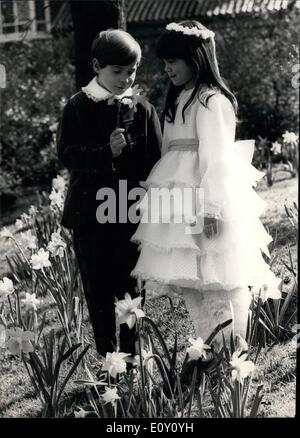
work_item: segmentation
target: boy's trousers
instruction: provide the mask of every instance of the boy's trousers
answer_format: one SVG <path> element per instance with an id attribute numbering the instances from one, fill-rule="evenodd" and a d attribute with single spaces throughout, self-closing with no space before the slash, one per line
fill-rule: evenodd
<path id="1" fill-rule="evenodd" d="M 136 280 L 129 275 L 134 268 L 138 257 L 137 245 L 129 241 L 134 232 L 137 225 L 129 224 L 119 224 L 107 223 L 77 228 L 73 230 L 74 247 L 79 266 L 85 295 L 98 353 L 105 356 L 107 352 L 115 351 L 116 341 L 115 298 L 122 299 L 127 291 L 133 298 L 138 295 L 135 289 Z M 121 324 L 120 329 L 120 352 L 135 354 L 135 327 L 130 330 L 126 324 Z"/>

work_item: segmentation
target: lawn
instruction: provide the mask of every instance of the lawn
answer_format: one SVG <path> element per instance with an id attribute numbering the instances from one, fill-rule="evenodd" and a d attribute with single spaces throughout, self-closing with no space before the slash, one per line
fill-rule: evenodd
<path id="1" fill-rule="evenodd" d="M 258 363 L 254 378 L 264 383 L 264 396 L 259 414 L 260 417 L 293 417 L 295 410 L 295 381 L 296 353 L 293 341 L 288 341 L 263 350 L 260 354 Z M 291 205 L 293 201 L 297 201 L 297 182 L 295 178 L 289 178 L 288 174 L 279 174 L 272 188 L 268 188 L 264 180 L 258 186 L 259 195 L 267 202 L 267 208 L 262 218 L 263 222 L 273 237 L 277 234 L 272 255 L 279 255 L 272 267 L 273 271 L 277 274 L 281 273 L 282 266 L 281 259 L 288 261 L 288 244 L 290 248 L 293 261 L 296 267 L 297 257 L 297 236 L 286 214 L 284 204 Z M 34 391 L 22 362 L 7 351 L 3 350 L 0 357 L 0 417 L 37 417 L 41 415 L 41 404 Z M 145 313 L 157 323 L 168 345 L 172 346 L 175 327 L 178 334 L 178 351 L 179 361 L 182 361 L 188 337 L 193 336 L 193 329 L 182 301 L 178 299 L 174 301 L 175 306 L 174 315 L 170 311 L 168 299 L 162 298 L 154 302 L 147 303 Z M 86 404 L 83 386 L 75 383 L 74 380 L 68 384 L 63 400 L 63 416 L 73 416 L 74 409 Z M 88 362 L 92 364 L 96 372 L 98 365 L 97 353 L 94 348 L 91 329 L 85 307 L 84 312 L 84 331 L 92 345 L 87 354 Z M 46 297 L 43 303 L 43 309 L 47 308 L 45 330 L 49 332 L 50 328 L 59 327 L 55 309 L 50 299 Z M 5 261 L 5 256 L 13 251 L 10 243 L 1 241 L 1 277 L 9 270 Z M 289 288 L 292 282 L 291 274 L 285 269 L 285 291 Z M 81 368 L 76 375 L 76 379 L 86 377 Z M 14 225 L 8 227 L 13 230 Z"/>

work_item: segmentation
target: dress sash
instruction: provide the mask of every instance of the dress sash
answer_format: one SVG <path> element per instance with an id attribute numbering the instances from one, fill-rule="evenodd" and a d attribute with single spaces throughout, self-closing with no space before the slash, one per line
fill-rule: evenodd
<path id="1" fill-rule="evenodd" d="M 168 151 L 193 151 L 198 152 L 199 143 L 198 139 L 194 138 L 189 138 L 185 139 L 175 139 L 170 141 L 168 145 Z"/>

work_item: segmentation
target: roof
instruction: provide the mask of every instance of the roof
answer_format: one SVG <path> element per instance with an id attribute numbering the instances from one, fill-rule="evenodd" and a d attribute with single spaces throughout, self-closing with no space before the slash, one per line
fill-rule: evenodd
<path id="1" fill-rule="evenodd" d="M 125 0 L 126 6 L 126 17 L 128 25 L 140 24 L 163 23 L 172 20 L 195 18 L 208 18 L 225 16 L 230 17 L 258 14 L 265 12 L 277 12 L 285 10 L 294 5 L 299 7 L 300 1 L 290 0 Z M 72 21 L 69 6 L 69 2 L 64 2 L 61 9 L 53 21 L 53 28 L 61 28 L 72 27 Z"/>
<path id="2" fill-rule="evenodd" d="M 266 11 L 279 11 L 283 9 L 287 9 L 289 2 L 288 0 L 130 0 L 128 6 L 127 17 L 128 23 L 164 22 L 170 20 L 206 17 L 228 16 L 232 16 L 258 13 Z"/>

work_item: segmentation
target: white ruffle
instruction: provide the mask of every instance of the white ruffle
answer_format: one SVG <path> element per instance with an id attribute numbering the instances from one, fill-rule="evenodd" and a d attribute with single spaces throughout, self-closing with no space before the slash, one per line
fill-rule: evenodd
<path id="1" fill-rule="evenodd" d="M 171 150 L 166 154 L 155 164 L 146 181 L 148 186 L 166 188 L 177 186 L 192 187 L 200 187 L 199 164 L 199 159 L 197 151 L 181 151 Z"/>
<path id="2" fill-rule="evenodd" d="M 92 99 L 93 101 L 98 102 L 109 99 L 115 97 L 112 93 L 100 85 L 99 85 L 95 76 L 89 83 L 87 86 L 81 88 L 81 89 L 87 96 L 87 97 Z M 123 93 L 117 96 L 120 99 L 124 97 L 131 97 L 133 93 L 133 91 L 131 87 L 130 87 Z"/>
<path id="3" fill-rule="evenodd" d="M 268 246 L 273 240 L 264 227 L 259 219 L 252 220 L 248 227 L 246 222 L 239 225 L 235 223 L 225 224 L 219 223 L 219 233 L 215 237 L 207 238 L 204 233 L 196 234 L 189 234 L 186 232 L 187 224 L 183 223 L 160 223 L 156 224 L 150 223 L 140 223 L 130 241 L 142 244 L 140 248 L 144 245 L 151 246 L 162 252 L 169 252 L 174 249 L 189 249 L 198 255 L 210 253 L 223 253 L 228 248 L 233 245 L 240 244 L 244 246 L 251 244 L 261 249 L 268 257 L 270 256 Z M 247 228 L 248 234 L 244 233 Z"/>
<path id="4" fill-rule="evenodd" d="M 188 249 L 175 249 L 168 253 L 164 253 L 148 245 L 144 245 L 137 264 L 131 274 L 133 277 L 140 278 L 153 282 L 152 287 L 152 293 L 158 296 L 164 295 L 166 291 L 166 287 L 163 288 L 164 292 L 162 292 L 161 286 L 172 286 L 172 292 L 177 289 L 179 295 L 183 293 L 179 288 L 189 288 L 199 290 L 216 290 L 220 289 L 229 290 L 239 287 L 268 284 L 274 286 L 274 291 L 273 296 L 276 296 L 276 290 L 279 286 L 281 279 L 277 278 L 270 269 L 268 265 L 263 259 L 259 250 L 246 251 L 238 245 L 221 253 L 212 253 L 198 256 L 192 251 Z M 278 289 L 276 297 L 280 298 L 280 292 Z"/>
<path id="5" fill-rule="evenodd" d="M 224 182 L 224 188 L 220 189 L 223 197 L 213 197 L 219 204 L 223 221 L 219 222 L 218 234 L 210 238 L 206 237 L 204 233 L 190 234 L 186 232 L 188 222 L 174 223 L 180 215 L 174 208 L 168 223 L 162 223 L 165 218 L 161 211 L 155 212 L 161 223 L 147 223 L 146 219 L 153 205 L 145 195 L 138 206 L 142 213 L 141 222 L 130 240 L 139 244 L 140 256 L 131 276 L 146 280 L 148 296 L 181 295 L 185 288 L 212 290 L 231 290 L 235 288 L 263 284 L 269 281 L 273 284 L 279 284 L 280 280 L 276 278 L 262 256 L 262 251 L 269 257 L 268 246 L 273 240 L 264 227 L 259 218 L 265 207 L 265 202 L 258 195 L 253 188 L 264 175 L 236 154 L 235 161 L 226 163 L 215 162 L 203 181 L 199 180 L 199 165 L 197 153 L 192 151 L 168 151 L 154 167 L 146 181 L 149 189 L 157 188 L 182 189 L 189 187 L 204 187 L 207 181 L 212 185 L 217 173 Z M 233 162 L 237 167 L 233 169 Z M 278 289 L 278 299 L 280 294 Z"/>

